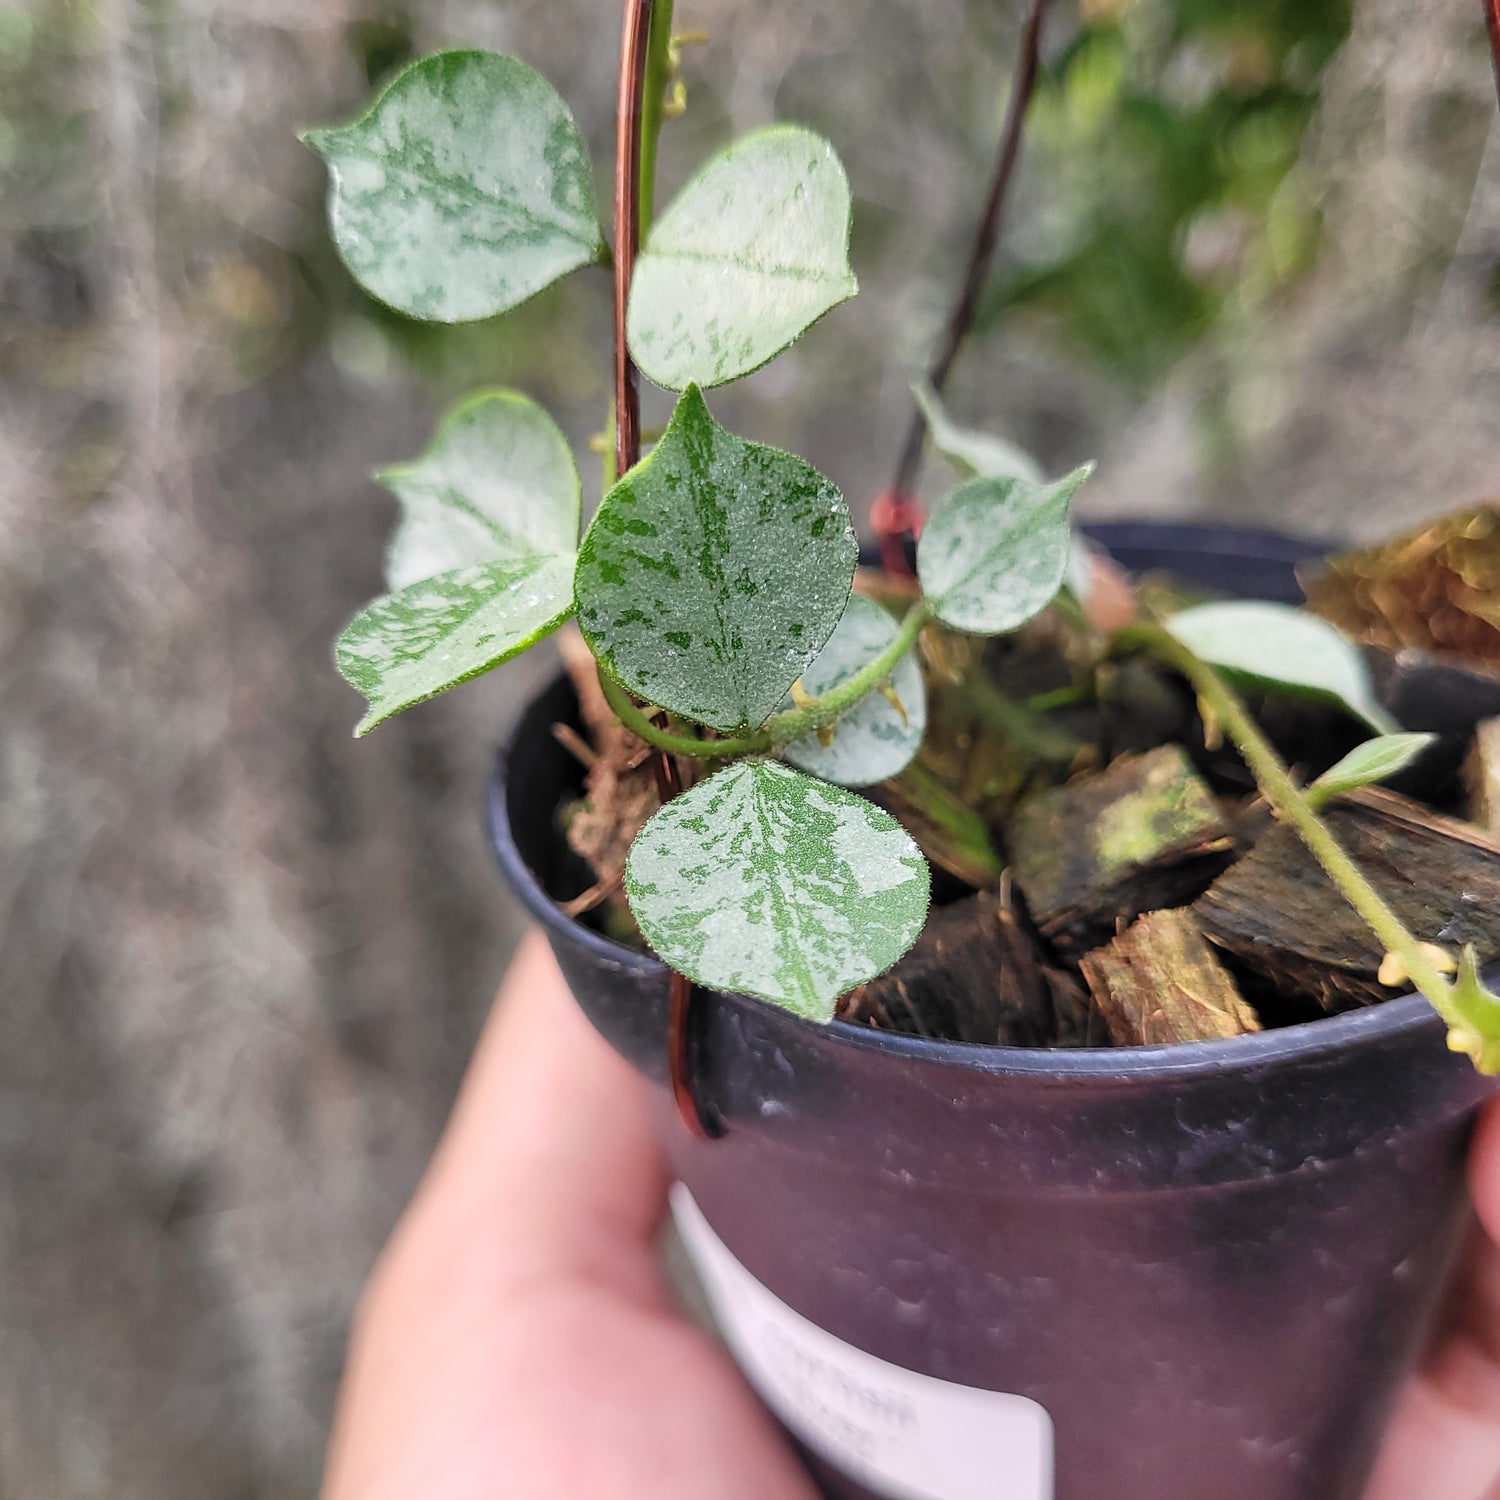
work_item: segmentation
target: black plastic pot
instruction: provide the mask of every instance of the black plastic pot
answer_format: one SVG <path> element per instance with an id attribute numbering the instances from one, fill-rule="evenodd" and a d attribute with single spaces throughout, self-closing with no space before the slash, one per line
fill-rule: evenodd
<path id="1" fill-rule="evenodd" d="M 754 999 L 713 994 L 695 1016 L 695 1080 L 700 1097 L 726 1126 L 720 1141 L 690 1140 L 661 1094 L 661 1139 L 704 1220 L 744 1271 L 790 1310 L 794 1336 L 770 1391 L 829 1496 L 1067 1500 L 1359 1500 L 1396 1394 L 1416 1355 L 1467 1217 L 1461 1163 L 1484 1082 L 1445 1048 L 1442 1026 L 1420 998 L 1231 1041 L 1136 1050 L 1046 1051 L 941 1044 L 838 1024 L 819 1028 Z M 503 872 L 549 937 L 581 1007 L 616 1049 L 659 1085 L 666 1079 L 667 975 L 662 965 L 564 917 L 555 904 L 583 883 L 555 830 L 555 810 L 576 774 L 548 731 L 577 708 L 562 681 L 534 701 L 494 773 L 490 826 Z M 1056 1460 L 979 1446 L 954 1456 L 952 1434 L 918 1431 L 930 1409 L 836 1352 L 844 1345 L 950 1386 L 1025 1396 L 1051 1414 Z M 1296 598 L 1290 565 L 1315 549 L 1250 533 L 1139 526 L 1105 536 L 1129 564 L 1161 563 L 1212 585 Z M 958 1479 L 885 1481 L 881 1443 L 940 1443 Z M 801 1344 L 795 1314 L 842 1341 L 827 1359 Z M 1034 1461 L 1056 1475 L 1023 1476 Z"/>

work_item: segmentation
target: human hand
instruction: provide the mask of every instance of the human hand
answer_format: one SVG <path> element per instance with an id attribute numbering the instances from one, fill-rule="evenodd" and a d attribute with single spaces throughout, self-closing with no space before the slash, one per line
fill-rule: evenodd
<path id="1" fill-rule="evenodd" d="M 658 1273 L 652 1243 L 665 1209 L 666 1168 L 651 1138 L 647 1087 L 602 1041 L 574 1005 L 544 940 L 534 932 L 521 944 L 433 1164 L 372 1277 L 357 1317 L 323 1491 L 326 1500 L 813 1500 L 814 1492 L 772 1424 L 721 1349 L 676 1313 Z"/>
<path id="2" fill-rule="evenodd" d="M 651 1245 L 665 1208 L 666 1168 L 651 1138 L 647 1089 L 578 1013 L 542 938 L 533 932 L 519 950 L 433 1165 L 372 1278 L 358 1317 L 330 1454 L 323 1500 L 766 1500 L 812 1500 L 815 1492 L 724 1353 L 677 1314 L 660 1280 Z M 1481 1221 L 1432 1349 L 1402 1402 L 1366 1500 L 1500 1500 L 1500 1110 L 1490 1109 L 1474 1143 L 1469 1178 Z"/>
<path id="3" fill-rule="evenodd" d="M 1403 1396 L 1365 1500 L 1500 1500 L 1500 1103 L 1488 1106 L 1474 1139 L 1469 1158 L 1469 1186 L 1478 1219 L 1423 1363 Z"/>

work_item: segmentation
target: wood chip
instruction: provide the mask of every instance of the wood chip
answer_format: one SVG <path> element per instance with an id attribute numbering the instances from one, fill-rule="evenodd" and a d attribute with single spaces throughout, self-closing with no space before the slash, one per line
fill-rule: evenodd
<path id="1" fill-rule="evenodd" d="M 1389 999 L 1393 992 L 1377 981 L 1385 949 L 1314 860 L 1293 828 L 1277 823 L 1193 905 L 1204 935 L 1286 995 L 1306 995 L 1330 1013 Z M 1455 953 L 1464 943 L 1474 942 L 1482 962 L 1500 956 L 1500 844 L 1470 825 L 1437 814 L 1392 792 L 1370 789 L 1344 798 L 1327 809 L 1323 818 L 1339 842 L 1416 937 Z"/>
<path id="2" fill-rule="evenodd" d="M 1116 1045 L 1135 1046 L 1222 1039 L 1262 1029 L 1259 1020 L 1203 936 L 1191 912 L 1173 908 L 1144 915 L 1105 947 L 1083 957 L 1079 965 L 1096 1004 Z"/>
<path id="3" fill-rule="evenodd" d="M 1470 821 L 1489 834 L 1500 834 L 1500 718 L 1490 718 L 1479 722 L 1464 768 L 1464 780 L 1468 792 Z"/>
<path id="4" fill-rule="evenodd" d="M 1016 883 L 1041 931 L 1064 955 L 1076 955 L 1109 940 L 1122 923 L 1144 911 L 1187 904 L 1224 868 L 1232 853 L 1230 830 L 1220 808 L 1181 747 L 1167 745 L 1144 754 L 1121 756 L 1105 770 L 1033 796 L 1019 807 L 1008 829 L 1009 853 Z"/>
<path id="5" fill-rule="evenodd" d="M 1045 963 L 1039 946 L 1010 900 L 1008 885 L 997 892 L 984 892 L 934 909 L 918 943 L 892 970 L 856 990 L 842 1002 L 839 1017 L 884 1029 L 939 1039 L 992 1045 L 1037 1046 L 1085 1042 L 1089 1009 L 1086 996 L 1073 978 Z"/>

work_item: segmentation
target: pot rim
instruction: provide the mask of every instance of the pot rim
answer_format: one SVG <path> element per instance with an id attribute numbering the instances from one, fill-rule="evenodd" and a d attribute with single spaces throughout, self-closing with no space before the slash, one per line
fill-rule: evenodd
<path id="1" fill-rule="evenodd" d="M 723 1002 L 762 1012 L 779 1026 L 790 1026 L 831 1042 L 889 1059 L 990 1075 L 1024 1077 L 1083 1085 L 1149 1077 L 1168 1081 L 1265 1068 L 1292 1059 L 1312 1061 L 1424 1030 L 1441 1036 L 1442 1019 L 1416 991 L 1355 1011 L 1226 1039 L 1131 1048 L 1028 1048 L 937 1040 L 869 1028 L 837 1020 L 820 1025 L 757 997 L 713 991 Z M 528 724 L 525 714 L 498 751 L 486 793 L 486 820 L 498 862 L 527 910 L 543 926 L 611 969 L 631 974 L 644 983 L 666 983 L 669 967 L 655 956 L 618 943 L 564 913 L 535 877 L 514 839 L 507 810 L 508 768 L 513 749 Z"/>

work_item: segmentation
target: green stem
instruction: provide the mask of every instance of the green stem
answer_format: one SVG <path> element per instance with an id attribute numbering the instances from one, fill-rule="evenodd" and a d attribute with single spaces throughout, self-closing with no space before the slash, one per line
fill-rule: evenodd
<path id="1" fill-rule="evenodd" d="M 613 394 L 611 394 L 607 410 L 607 417 L 605 429 L 606 436 L 602 457 L 602 484 L 601 495 L 606 494 L 612 489 L 619 476 L 616 471 L 617 459 L 614 437 L 616 426 L 616 408 Z"/>
<path id="2" fill-rule="evenodd" d="M 1451 1027 L 1460 1028 L 1466 1024 L 1454 1003 L 1452 986 L 1424 951 L 1420 943 L 1370 883 L 1313 810 L 1242 703 L 1216 671 L 1160 626 L 1141 623 L 1122 630 L 1115 639 L 1120 646 L 1143 648 L 1185 676 L 1241 754 L 1271 808 L 1295 828 L 1314 857 L 1389 952 L 1396 953 L 1410 979 Z"/>
<path id="3" fill-rule="evenodd" d="M 631 699 L 630 695 L 601 664 L 599 679 L 608 703 L 622 724 L 645 742 L 670 754 L 709 758 L 728 757 L 759 752 L 771 748 L 770 737 L 763 731 L 739 738 L 708 740 L 695 736 L 676 734 L 660 728 Z"/>
<path id="4" fill-rule="evenodd" d="M 974 868 L 968 875 L 982 875 L 982 881 L 995 881 L 1003 872 L 1004 866 L 995 850 L 986 820 L 918 762 L 914 761 L 898 774 L 893 785 L 899 795 L 913 810 L 931 823 L 937 832 L 949 836 L 953 853 Z"/>
<path id="5" fill-rule="evenodd" d="M 1008 739 L 1017 747 L 1043 760 L 1065 764 L 1073 760 L 1084 745 L 1080 740 L 1049 722 L 1029 704 L 1020 704 L 1008 697 L 984 675 L 976 674 L 958 690 L 963 700 L 983 725 Z M 1076 697 L 1076 690 L 1068 689 Z"/>
<path id="6" fill-rule="evenodd" d="M 639 240 L 644 244 L 654 217 L 656 162 L 667 91 L 671 78 L 671 42 L 674 0 L 655 0 L 649 28 L 642 109 L 639 178 Z"/>
<path id="7" fill-rule="evenodd" d="M 1040 715 L 1051 712 L 1059 708 L 1070 707 L 1086 701 L 1089 696 L 1088 690 L 1080 684 L 1072 684 L 1051 690 L 1034 694 L 1025 701 L 1024 707 L 1032 713 Z"/>
<path id="8" fill-rule="evenodd" d="M 930 616 L 927 603 L 919 601 L 907 613 L 894 637 L 879 654 L 852 676 L 824 695 L 800 707 L 772 717 L 763 728 L 776 746 L 787 744 L 832 723 L 835 719 L 885 682 L 905 655 L 915 644 Z"/>
<path id="9" fill-rule="evenodd" d="M 711 740 L 663 731 L 630 700 L 628 693 L 602 669 L 599 676 L 609 702 L 623 724 L 644 741 L 669 753 L 704 758 L 723 758 L 769 751 L 802 738 L 830 724 L 883 683 L 916 642 L 929 617 L 927 606 L 920 602 L 909 611 L 888 646 L 850 678 L 820 697 L 770 718 L 760 730 L 735 738 Z"/>

